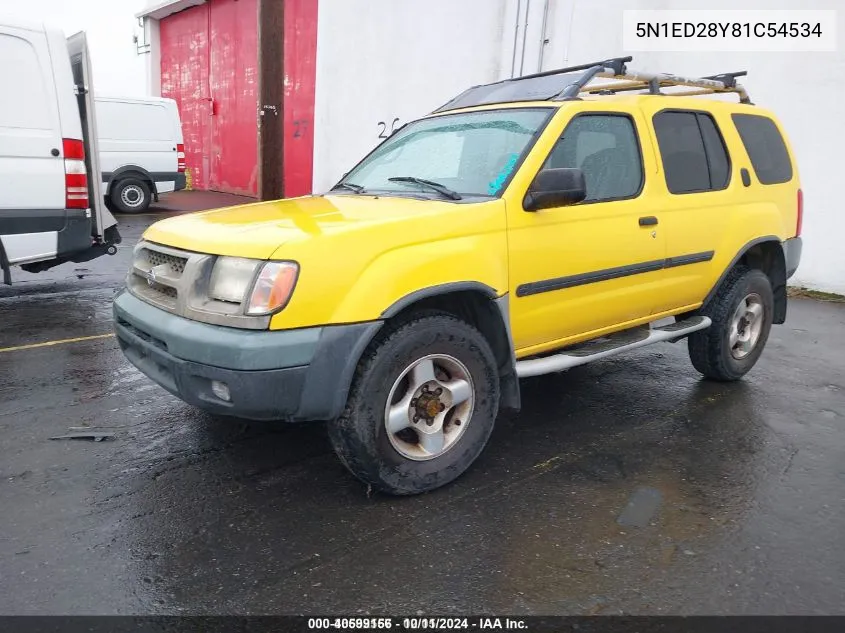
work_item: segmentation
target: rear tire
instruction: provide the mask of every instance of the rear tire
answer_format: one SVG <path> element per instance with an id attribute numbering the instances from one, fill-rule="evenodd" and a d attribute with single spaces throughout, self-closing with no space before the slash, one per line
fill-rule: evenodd
<path id="1" fill-rule="evenodd" d="M 698 314 L 712 318 L 713 323 L 710 328 L 690 335 L 688 343 L 689 353 L 693 366 L 707 378 L 720 381 L 735 381 L 745 375 L 757 362 L 765 346 L 772 325 L 774 305 L 771 283 L 768 277 L 760 270 L 737 266 L 728 275 L 719 288 L 715 296 Z"/>
<path id="2" fill-rule="evenodd" d="M 152 200 L 151 190 L 149 184 L 137 178 L 127 178 L 114 183 L 111 188 L 110 198 L 115 210 L 125 213 L 140 213 L 148 209 Z"/>
<path id="3" fill-rule="evenodd" d="M 397 495 L 412 495 L 429 491 L 449 483 L 468 469 L 483 449 L 492 431 L 499 405 L 499 381 L 495 357 L 486 339 L 476 328 L 454 317 L 435 313 L 417 317 L 393 328 L 377 340 L 359 364 L 344 413 L 328 427 L 330 440 L 341 461 L 357 478 L 382 492 Z"/>

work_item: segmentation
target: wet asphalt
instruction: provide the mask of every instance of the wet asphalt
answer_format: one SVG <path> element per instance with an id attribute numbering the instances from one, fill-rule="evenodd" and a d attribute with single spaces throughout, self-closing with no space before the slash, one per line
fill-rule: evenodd
<path id="1" fill-rule="evenodd" d="M 685 343 L 659 346 L 564 373 L 523 381 L 523 412 L 501 415 L 490 443 L 475 466 L 454 484 L 425 496 L 399 499 L 369 494 L 334 458 L 322 424 L 249 423 L 201 413 L 166 393 L 125 362 L 113 338 L 97 338 L 51 346 L 2 351 L 7 348 L 111 333 L 111 300 L 128 268 L 132 245 L 157 215 L 119 218 L 125 240 L 117 255 L 36 275 L 16 274 L 16 286 L 0 288 L 0 614 L 434 614 L 845 614 L 845 305 L 792 299 L 787 325 L 775 327 L 761 362 L 740 384 L 702 382 L 687 359 Z M 112 436 L 100 442 L 49 438 L 89 429 Z"/>

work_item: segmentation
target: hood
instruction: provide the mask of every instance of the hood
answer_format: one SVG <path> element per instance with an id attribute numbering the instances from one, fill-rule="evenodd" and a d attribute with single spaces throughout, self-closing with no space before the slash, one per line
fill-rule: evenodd
<path id="1" fill-rule="evenodd" d="M 144 234 L 144 239 L 164 245 L 196 252 L 263 259 L 269 259 L 279 247 L 290 242 L 308 240 L 325 234 L 357 230 L 370 225 L 398 222 L 410 217 L 436 214 L 455 210 L 456 205 L 446 202 L 395 197 L 381 197 L 354 195 L 306 196 L 305 197 L 244 205 L 168 218 L 151 225 Z"/>

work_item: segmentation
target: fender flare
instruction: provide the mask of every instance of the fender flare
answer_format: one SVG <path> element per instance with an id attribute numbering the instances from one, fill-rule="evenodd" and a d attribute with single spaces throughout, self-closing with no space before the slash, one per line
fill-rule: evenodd
<path id="1" fill-rule="evenodd" d="M 743 246 L 724 270 L 717 281 L 703 301 L 702 306 L 707 305 L 713 298 L 726 277 L 739 261 L 744 256 L 754 247 L 764 243 L 774 243 L 778 245 L 784 272 L 784 277 L 782 285 L 773 286 L 773 290 L 775 297 L 775 311 L 773 322 L 776 324 L 785 322 L 786 310 L 786 255 L 784 252 L 782 239 L 774 235 L 768 236 L 760 237 L 750 241 Z"/>
<path id="2" fill-rule="evenodd" d="M 506 409 L 519 410 L 521 406 L 521 399 L 519 381 L 516 370 L 516 359 L 511 330 L 509 304 L 509 295 L 506 291 L 502 296 L 493 288 L 483 283 L 472 281 L 441 283 L 406 295 L 387 308 L 381 315 L 380 319 L 388 319 L 397 315 L 403 310 L 420 301 L 457 292 L 477 292 L 489 300 L 492 307 L 491 312 L 498 315 L 499 320 L 492 330 L 488 328 L 481 328 L 488 339 L 499 362 L 499 374 L 501 386 L 501 403 Z"/>
<path id="3" fill-rule="evenodd" d="M 112 184 L 117 181 L 123 176 L 132 175 L 146 181 L 150 184 L 152 193 L 156 195 L 158 194 L 156 183 L 151 173 L 142 167 L 135 165 L 126 165 L 117 169 L 113 172 L 102 172 L 102 181 L 107 183 L 107 189 L 105 195 L 110 197 L 111 193 Z"/>
<path id="4" fill-rule="evenodd" d="M 429 287 L 413 292 L 400 299 L 383 311 L 380 318 L 385 319 L 395 316 L 403 310 L 417 302 L 429 298 L 456 292 L 467 291 L 475 291 L 480 292 L 490 299 L 495 300 L 499 296 L 493 288 L 485 284 L 478 282 L 450 282 Z"/>

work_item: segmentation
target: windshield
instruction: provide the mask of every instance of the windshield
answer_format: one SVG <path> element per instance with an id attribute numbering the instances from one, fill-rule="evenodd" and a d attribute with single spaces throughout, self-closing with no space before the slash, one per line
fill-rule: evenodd
<path id="1" fill-rule="evenodd" d="M 417 121 L 404 127 L 380 146 L 342 180 L 336 188 L 355 193 L 387 193 L 437 196 L 456 200 L 468 197 L 496 197 L 500 195 L 524 155 L 528 152 L 553 112 L 551 108 L 526 108 L 522 109 L 506 109 L 447 115 Z"/>

